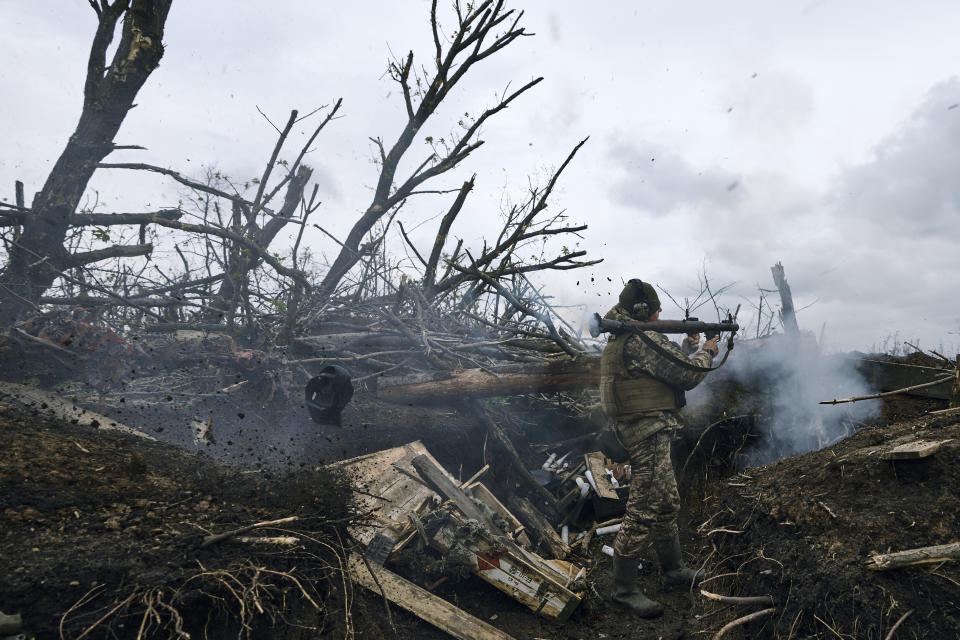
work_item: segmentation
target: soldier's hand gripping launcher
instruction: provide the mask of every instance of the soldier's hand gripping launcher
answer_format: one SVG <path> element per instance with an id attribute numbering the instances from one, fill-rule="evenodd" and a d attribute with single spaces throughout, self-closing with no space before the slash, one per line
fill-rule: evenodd
<path id="1" fill-rule="evenodd" d="M 597 338 L 602 332 L 618 333 L 628 331 L 644 331 L 651 330 L 663 333 L 685 334 L 702 333 L 706 334 L 709 338 L 721 332 L 729 332 L 733 333 L 739 330 L 739 325 L 731 318 L 724 322 L 711 323 L 698 321 L 694 318 L 683 320 L 629 321 L 621 321 L 603 318 L 595 312 L 590 320 L 588 328 L 591 336 Z"/>

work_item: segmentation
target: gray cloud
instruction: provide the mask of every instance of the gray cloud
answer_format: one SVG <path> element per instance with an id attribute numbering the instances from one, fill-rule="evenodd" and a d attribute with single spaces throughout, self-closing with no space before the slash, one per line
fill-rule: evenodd
<path id="1" fill-rule="evenodd" d="M 615 176 L 610 187 L 610 195 L 613 200 L 629 208 L 636 209 L 653 216 L 665 216 L 678 210 L 693 210 L 697 208 L 715 208 L 730 209 L 740 198 L 739 177 L 718 167 L 699 171 L 680 155 L 655 143 L 615 140 L 610 143 L 607 159 L 615 169 Z"/>
<path id="2" fill-rule="evenodd" d="M 813 90 L 809 83 L 794 74 L 780 70 L 762 70 L 745 76 L 727 85 L 720 93 L 720 108 L 727 110 L 738 134 L 769 143 L 771 138 L 781 140 L 791 137 L 812 120 L 815 104 Z"/>
<path id="3" fill-rule="evenodd" d="M 830 205 L 837 214 L 861 226 L 866 223 L 874 227 L 877 233 L 915 236 L 931 233 L 955 233 L 960 210 L 960 144 L 960 107 L 960 79 L 954 77 L 931 88 L 920 105 L 898 131 L 884 139 L 875 149 L 872 161 L 850 169 L 838 177 L 831 190 Z"/>

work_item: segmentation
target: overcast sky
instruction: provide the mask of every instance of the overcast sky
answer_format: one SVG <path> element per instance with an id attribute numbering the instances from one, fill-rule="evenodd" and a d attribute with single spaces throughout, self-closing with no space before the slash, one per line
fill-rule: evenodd
<path id="1" fill-rule="evenodd" d="M 715 285 L 737 282 L 724 301 L 752 315 L 758 287 L 772 288 L 770 265 L 783 261 L 804 329 L 822 332 L 831 348 L 867 350 L 895 334 L 929 348 L 960 346 L 960 223 L 960 3 L 838 0 L 762 2 L 586 2 L 516 0 L 508 5 L 526 10 L 522 23 L 537 36 L 520 40 L 472 70 L 422 135 L 444 135 L 455 128 L 459 116 L 492 105 L 502 91 L 543 75 L 544 81 L 485 126 L 483 148 L 435 186 L 455 187 L 476 172 L 478 185 L 452 234 L 472 243 L 493 232 L 502 201 L 522 198 L 528 180 L 547 177 L 581 138 L 591 137 L 561 180 L 552 204 L 567 211 L 572 222 L 591 225 L 579 245 L 606 262 L 586 273 L 568 272 L 543 278 L 556 300 L 602 311 L 615 302 L 621 281 L 634 276 L 658 283 L 679 299 L 696 293 L 702 268 Z M 389 56 L 412 50 L 426 63 L 431 50 L 428 1 L 274 2 L 267 12 L 261 2 L 175 0 L 165 32 L 166 55 L 140 94 L 116 141 L 149 148 L 111 155 L 111 161 L 144 161 L 196 175 L 208 165 L 240 179 L 259 175 L 276 136 L 255 107 L 282 124 L 292 107 L 304 113 L 343 97 L 342 117 L 327 126 L 310 157 L 323 203 L 316 220 L 341 237 L 370 201 L 375 174 L 369 136 L 394 140 L 404 119 L 400 93 L 384 73 Z M 97 21 L 84 0 L 0 1 L 0 21 L 7 26 L 0 44 L 0 140 L 0 196 L 11 201 L 16 178 L 25 181 L 29 198 L 39 187 L 77 122 L 87 51 Z M 146 211 L 177 203 L 179 188 L 156 176 L 100 172 L 93 181 L 104 210 Z M 435 198 L 409 202 L 401 215 L 425 249 L 448 202 Z M 335 245 L 319 233 L 308 238 L 317 252 L 334 255 Z M 418 164 L 428 147 L 415 143 L 409 163 Z M 665 300 L 664 316 L 679 315 Z"/>

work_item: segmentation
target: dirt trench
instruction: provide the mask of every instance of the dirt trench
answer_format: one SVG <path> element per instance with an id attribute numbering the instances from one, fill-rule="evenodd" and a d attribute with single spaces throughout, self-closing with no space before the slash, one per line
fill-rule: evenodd
<path id="1" fill-rule="evenodd" d="M 23 614 L 27 637 L 138 637 L 176 637 L 177 628 L 190 629 L 193 637 L 274 637 L 444 638 L 449 636 L 370 593 L 345 582 L 339 566 L 347 541 L 342 525 L 350 510 L 341 481 L 313 468 L 318 464 L 421 439 L 455 477 L 468 477 L 483 464 L 483 431 L 468 417 L 449 409 L 386 405 L 361 391 L 337 428 L 312 426 L 296 402 L 266 410 L 230 399 L 221 411 L 246 414 L 233 422 L 261 438 L 255 447 L 230 435 L 226 419 L 214 423 L 215 443 L 194 441 L 175 403 L 163 414 L 123 410 L 121 415 L 166 444 L 50 420 L 39 411 L 0 404 L 5 450 L 0 466 L 4 527 L 0 540 L 0 560 L 7 569 L 0 595 L 0 611 Z M 869 571 L 864 565 L 871 553 L 956 541 L 960 530 L 960 477 L 956 463 L 960 429 L 957 418 L 910 417 L 941 405 L 897 399 L 896 415 L 904 420 L 873 425 L 828 448 L 736 474 L 722 455 L 692 460 L 685 473 L 699 480 L 686 483 L 681 528 L 687 560 L 708 570 L 706 590 L 728 596 L 771 596 L 775 613 L 727 632 L 723 638 L 847 638 L 880 640 L 908 610 L 896 637 L 954 638 L 959 623 L 960 579 L 954 564 L 886 572 Z M 476 578 L 448 579 L 433 592 L 517 638 L 709 638 L 730 621 L 758 609 L 719 604 L 692 590 L 662 592 L 658 568 L 646 557 L 640 574 L 642 589 L 663 601 L 667 613 L 656 621 L 636 619 L 609 605 L 610 563 L 596 540 L 577 561 L 587 567 L 588 598 L 565 625 L 551 624 Z M 519 401 L 498 403 L 493 409 L 516 414 L 509 433 L 532 469 L 542 456 L 528 444 L 575 436 L 585 422 L 560 419 L 565 409 L 530 414 Z M 294 554 L 235 543 L 198 547 L 205 535 L 295 514 L 302 520 L 268 532 L 314 540 Z M 902 440 L 921 437 L 953 440 L 928 459 L 891 463 L 879 459 L 881 451 Z M 265 426 L 248 427 L 253 412 L 261 424 L 300 429 L 302 441 L 287 441 Z M 738 423 L 729 429 L 737 437 L 750 426 Z M 261 591 L 243 589 L 267 579 Z"/>

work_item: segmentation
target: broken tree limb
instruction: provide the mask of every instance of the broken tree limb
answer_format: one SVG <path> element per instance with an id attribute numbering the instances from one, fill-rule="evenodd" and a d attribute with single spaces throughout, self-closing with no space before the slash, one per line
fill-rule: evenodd
<path id="1" fill-rule="evenodd" d="M 460 640 L 514 640 L 512 636 L 467 613 L 455 606 L 383 567 L 373 564 L 367 565 L 359 555 L 351 554 L 348 565 L 351 576 L 356 582 L 375 593 L 382 593 L 387 599 L 454 637 Z"/>
<path id="2" fill-rule="evenodd" d="M 700 594 L 708 599 L 728 604 L 739 605 L 771 605 L 775 604 L 773 597 L 768 595 L 762 596 L 749 596 L 745 597 L 733 596 L 728 596 L 714 593 L 701 589 Z"/>
<path id="3" fill-rule="evenodd" d="M 951 415 L 955 414 L 960 413 L 960 406 L 956 407 L 953 407 L 945 409 L 933 411 L 928 412 L 928 415 Z"/>
<path id="4" fill-rule="evenodd" d="M 556 518 L 556 498 L 535 480 L 521 460 L 517 451 L 505 431 L 489 414 L 480 402 L 476 400 L 467 400 L 463 405 L 465 412 L 478 417 L 487 429 L 490 444 L 495 448 L 491 460 L 506 460 L 506 464 L 500 469 L 516 483 L 524 487 L 535 500 L 535 506 L 549 518 Z M 504 479 L 504 483 L 509 481 Z"/>
<path id="5" fill-rule="evenodd" d="M 736 627 L 772 614 L 776 612 L 776 608 L 770 608 L 755 612 L 732 621 L 723 627 L 713 636 L 713 640 L 718 640 L 728 631 Z"/>
<path id="6" fill-rule="evenodd" d="M 259 522 L 219 534 L 204 537 L 200 547 L 202 548 L 228 539 L 242 534 L 257 528 L 286 524 L 298 520 L 298 516 L 292 516 L 276 520 Z"/>
<path id="7" fill-rule="evenodd" d="M 952 543 L 948 544 L 917 548 L 886 554 L 877 554 L 872 556 L 867 565 L 868 569 L 880 571 L 890 570 L 925 564 L 935 563 L 960 559 L 960 543 Z"/>
<path id="8" fill-rule="evenodd" d="M 581 358 L 571 362 L 567 360 L 555 362 L 509 365 L 496 370 L 495 375 L 481 369 L 468 369 L 453 373 L 442 379 L 412 382 L 402 379 L 379 378 L 377 386 L 377 398 L 388 402 L 403 403 L 458 401 L 468 398 L 492 397 L 585 388 L 599 384 L 599 358 Z"/>
<path id="9" fill-rule="evenodd" d="M 80 426 L 104 430 L 118 431 L 154 442 L 154 437 L 105 415 L 84 408 L 51 392 L 28 386 L 0 381 L 0 401 L 28 408 L 61 421 Z"/>
<path id="10" fill-rule="evenodd" d="M 557 559 L 565 559 L 570 552 L 570 548 L 563 540 L 543 514 L 526 498 L 510 495 L 507 502 L 509 508 L 528 529 L 534 531 L 543 543 L 547 546 Z"/>
<path id="11" fill-rule="evenodd" d="M 288 536 L 260 537 L 242 536 L 238 536 L 228 539 L 229 542 L 256 544 L 267 544 L 293 546 L 300 543 L 300 538 L 296 537 Z"/>
<path id="12" fill-rule="evenodd" d="M 932 381 L 892 391 L 863 396 L 840 399 L 835 399 L 831 401 L 822 401 L 818 404 L 827 405 L 834 405 L 844 403 L 850 403 L 870 399 L 882 398 L 894 395 L 906 393 L 915 390 L 930 387 L 941 384 L 953 378 L 952 374 Z"/>

